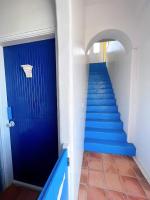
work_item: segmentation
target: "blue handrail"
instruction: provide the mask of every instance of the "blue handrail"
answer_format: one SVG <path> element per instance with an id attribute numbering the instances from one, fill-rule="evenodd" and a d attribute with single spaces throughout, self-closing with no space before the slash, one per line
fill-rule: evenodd
<path id="1" fill-rule="evenodd" d="M 68 200 L 68 168 L 67 149 L 63 150 L 60 156 L 60 157 L 56 163 L 54 168 L 45 185 L 38 199 L 39 200 Z"/>

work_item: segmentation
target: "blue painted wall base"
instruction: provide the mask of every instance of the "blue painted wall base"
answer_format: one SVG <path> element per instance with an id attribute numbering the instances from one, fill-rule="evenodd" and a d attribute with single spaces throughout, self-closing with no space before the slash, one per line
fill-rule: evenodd
<path id="1" fill-rule="evenodd" d="M 117 154 L 120 155 L 135 156 L 136 150 L 134 145 L 127 142 L 127 136 L 123 129 L 123 123 L 120 118 L 120 113 L 118 112 L 118 108 L 116 104 L 116 100 L 109 75 L 107 70 L 106 63 L 99 63 L 97 64 L 90 64 L 89 75 L 88 91 L 87 110 L 86 117 L 85 140 L 85 145 L 84 147 L 85 151 L 101 153 Z"/>

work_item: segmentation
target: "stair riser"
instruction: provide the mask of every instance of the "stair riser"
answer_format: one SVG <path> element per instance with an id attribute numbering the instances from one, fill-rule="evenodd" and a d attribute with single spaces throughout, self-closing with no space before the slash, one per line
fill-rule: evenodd
<path id="1" fill-rule="evenodd" d="M 111 85 L 111 81 L 110 80 L 108 81 L 109 80 L 105 81 L 98 81 L 98 82 L 94 80 L 93 81 L 89 81 L 88 84 L 91 85 L 96 85 L 96 84 L 100 85 L 104 85 L 108 84 Z"/>
<path id="2" fill-rule="evenodd" d="M 119 120 L 120 118 L 120 117 L 119 113 L 109 113 L 111 114 L 103 113 L 87 113 L 86 116 L 87 119 L 102 119 L 115 120 Z"/>
<path id="3" fill-rule="evenodd" d="M 94 86 L 98 87 L 105 86 L 103 87 L 108 86 L 112 87 L 112 84 L 111 84 L 107 82 L 101 82 L 99 83 L 89 83 L 88 86 L 93 86 L 94 88 Z"/>
<path id="4" fill-rule="evenodd" d="M 123 124 L 120 122 L 104 122 L 90 121 L 86 121 L 86 127 L 90 128 L 94 128 L 107 129 L 123 129 Z"/>
<path id="5" fill-rule="evenodd" d="M 100 133 L 101 132 L 86 131 L 85 134 L 85 138 L 87 138 L 101 140 L 117 141 L 120 142 L 118 141 L 122 142 L 126 142 L 127 138 L 125 134 L 120 134 L 116 133 L 118 134 L 110 133 L 102 133 L 104 132 Z"/>
<path id="6" fill-rule="evenodd" d="M 99 93 L 112 92 L 113 94 L 113 92 L 112 88 L 102 89 L 104 88 L 99 88 L 97 89 L 88 89 L 88 92 L 94 92 Z"/>
<path id="7" fill-rule="evenodd" d="M 91 111 L 94 112 L 94 111 L 97 112 L 118 112 L 118 110 L 116 106 L 110 106 L 106 107 L 100 106 L 101 107 L 97 106 L 88 106 L 87 108 L 87 112 Z"/>
<path id="8" fill-rule="evenodd" d="M 103 86 L 105 85 L 98 86 L 100 85 L 91 86 L 91 84 L 88 88 L 88 90 L 92 90 L 103 89 L 111 89 L 113 88 L 109 85 L 107 85 Z"/>
<path id="9" fill-rule="evenodd" d="M 109 82 L 110 84 L 110 79 L 106 78 L 102 78 L 100 79 L 101 78 L 97 79 L 92 79 L 90 77 L 88 81 L 90 82 L 94 82 L 98 84 L 99 83 L 103 82 L 107 82 L 108 83 Z"/>
<path id="10" fill-rule="evenodd" d="M 89 80 L 88 85 L 111 85 L 110 79 L 109 81 L 99 81 L 99 82 L 92 80 L 94 81 L 90 81 Z"/>
<path id="11" fill-rule="evenodd" d="M 95 98 L 95 99 L 99 98 L 100 99 L 104 99 L 115 98 L 114 95 L 115 94 L 88 94 L 88 99 Z"/>
<path id="12" fill-rule="evenodd" d="M 94 91 L 89 91 L 88 94 L 88 98 L 90 94 L 91 95 L 106 95 L 111 94 L 109 95 L 114 95 L 114 93 L 109 91 L 105 91 L 97 92 L 99 91 L 95 92 L 97 91 L 92 92 Z"/>
<path id="13" fill-rule="evenodd" d="M 87 105 L 116 105 L 116 101 L 114 100 L 88 100 L 87 103 Z"/>
<path id="14" fill-rule="evenodd" d="M 136 153 L 134 148 L 130 147 L 121 147 L 108 145 L 102 144 L 85 143 L 84 150 L 87 151 L 99 153 L 105 153 L 116 154 L 128 156 L 135 156 L 135 152 Z"/>
<path id="15" fill-rule="evenodd" d="M 110 78 L 106 76 L 97 77 L 95 76 L 91 76 L 90 75 L 89 80 L 99 81 L 100 80 L 110 80 Z"/>
<path id="16" fill-rule="evenodd" d="M 96 80 L 101 80 L 105 79 L 110 80 L 110 78 L 109 77 L 105 75 L 101 76 L 97 76 L 93 75 L 91 76 L 90 74 L 89 79 Z"/>

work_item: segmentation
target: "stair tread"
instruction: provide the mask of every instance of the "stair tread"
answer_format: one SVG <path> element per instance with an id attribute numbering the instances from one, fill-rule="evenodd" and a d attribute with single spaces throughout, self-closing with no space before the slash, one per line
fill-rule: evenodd
<path id="1" fill-rule="evenodd" d="M 87 110 L 88 113 L 108 113 L 108 111 L 104 112 L 106 111 L 99 112 L 101 111 L 91 111 Z M 118 111 L 111 111 L 112 114 L 120 113 Z"/>
<path id="2" fill-rule="evenodd" d="M 94 121 L 99 122 L 113 122 L 122 123 L 122 121 L 118 119 L 114 120 L 116 119 L 90 119 L 86 118 L 86 121 L 92 121 L 96 122 Z"/>
<path id="3" fill-rule="evenodd" d="M 101 114 L 121 114 L 118 112 L 114 113 L 106 111 L 107 112 L 101 111 L 103 112 L 97 111 L 98 112 L 94 111 L 88 111 L 85 113 L 89 114 L 87 113 L 91 113 L 95 114 L 93 113 L 98 114 L 98 113 Z"/>
<path id="4" fill-rule="evenodd" d="M 91 131 L 95 132 L 93 131 L 98 132 L 103 132 L 107 133 L 111 132 L 119 134 L 122 133 L 126 134 L 123 129 L 108 129 L 96 128 L 90 127 L 86 127 L 85 130 L 87 131 Z"/>
<path id="5" fill-rule="evenodd" d="M 118 141 L 106 140 L 95 139 L 91 138 L 93 139 L 89 138 L 85 138 L 85 142 L 91 143 L 102 144 L 110 145 L 115 146 L 126 146 L 124 147 L 129 146 L 135 146 L 131 143 L 125 142 L 124 141 L 122 142 Z"/>

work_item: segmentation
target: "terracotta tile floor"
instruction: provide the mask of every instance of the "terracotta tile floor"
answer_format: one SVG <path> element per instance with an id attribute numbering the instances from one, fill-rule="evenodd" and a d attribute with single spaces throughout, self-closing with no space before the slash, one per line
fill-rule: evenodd
<path id="1" fill-rule="evenodd" d="M 150 200 L 150 186 L 144 177 L 136 164 L 132 158 L 121 156 L 106 154 L 84 153 L 80 183 L 79 196 L 78 200 Z"/>

